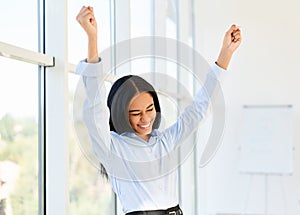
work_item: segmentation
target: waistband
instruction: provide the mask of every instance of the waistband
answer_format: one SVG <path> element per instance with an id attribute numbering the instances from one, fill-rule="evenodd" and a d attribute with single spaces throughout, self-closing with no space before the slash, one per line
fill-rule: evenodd
<path id="1" fill-rule="evenodd" d="M 126 215 L 183 215 L 183 213 L 178 204 L 177 206 L 169 208 L 165 210 L 155 210 L 141 211 L 137 211 L 126 213 Z"/>

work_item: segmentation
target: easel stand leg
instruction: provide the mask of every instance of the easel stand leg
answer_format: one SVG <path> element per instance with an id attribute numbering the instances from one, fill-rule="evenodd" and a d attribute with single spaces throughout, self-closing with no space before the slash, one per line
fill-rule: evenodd
<path id="1" fill-rule="evenodd" d="M 265 215 L 269 214 L 268 213 L 268 174 L 265 174 Z"/>

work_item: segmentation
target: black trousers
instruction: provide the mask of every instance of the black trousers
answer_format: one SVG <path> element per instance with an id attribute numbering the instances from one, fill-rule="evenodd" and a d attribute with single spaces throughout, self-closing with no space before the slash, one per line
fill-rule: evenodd
<path id="1" fill-rule="evenodd" d="M 137 211 L 126 213 L 126 215 L 183 215 L 183 213 L 178 204 L 177 206 L 169 208 L 165 210 L 158 210 L 142 211 Z"/>

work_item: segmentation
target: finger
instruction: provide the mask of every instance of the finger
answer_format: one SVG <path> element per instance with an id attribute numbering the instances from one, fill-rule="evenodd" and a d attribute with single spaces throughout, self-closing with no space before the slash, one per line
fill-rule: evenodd
<path id="1" fill-rule="evenodd" d="M 235 42 L 240 41 L 241 37 L 241 32 L 239 28 L 236 29 L 238 30 L 234 30 L 231 34 L 231 41 Z"/>
<path id="2" fill-rule="evenodd" d="M 236 35 L 234 34 L 240 31 L 240 30 L 238 26 L 234 24 L 232 25 L 231 26 L 226 33 L 229 37 L 230 35 L 232 40 L 233 38 L 233 37 Z"/>
<path id="3" fill-rule="evenodd" d="M 236 42 L 241 41 L 241 37 L 235 37 L 237 38 L 233 38 L 232 41 L 232 42 Z"/>
<path id="4" fill-rule="evenodd" d="M 83 13 L 81 15 L 82 19 L 83 18 L 90 16 L 94 16 L 93 12 L 89 11 L 91 10 L 85 10 L 87 11 L 83 11 Z"/>
<path id="5" fill-rule="evenodd" d="M 93 7 L 91 6 L 86 7 L 93 12 Z"/>
<path id="6" fill-rule="evenodd" d="M 240 40 L 240 38 L 234 38 L 233 42 L 236 42 Z"/>
<path id="7" fill-rule="evenodd" d="M 234 34 L 234 36 L 232 36 L 232 40 L 237 38 L 241 38 L 241 34 Z"/>
<path id="8" fill-rule="evenodd" d="M 240 29 L 240 26 L 236 25 L 237 24 L 232 24 L 230 28 L 232 31 L 236 31 Z"/>
<path id="9" fill-rule="evenodd" d="M 82 7 L 78 14 L 80 14 L 89 9 L 87 8 L 89 7 L 83 6 L 82 6 Z"/>
<path id="10" fill-rule="evenodd" d="M 86 20 L 88 20 L 93 17 L 94 17 L 94 15 L 90 10 L 86 9 L 85 9 L 80 13 L 78 14 L 76 18 L 77 20 L 80 24 Z"/>
<path id="11" fill-rule="evenodd" d="M 79 16 L 88 12 L 94 13 L 93 12 L 93 8 L 89 6 L 87 7 L 83 6 L 78 14 Z"/>
<path id="12" fill-rule="evenodd" d="M 79 13 L 86 9 L 86 6 L 82 6 L 82 7 Z"/>
<path id="13" fill-rule="evenodd" d="M 234 38 L 233 42 L 241 42 L 242 38 L 240 34 L 238 36 L 237 34 Z"/>
<path id="14" fill-rule="evenodd" d="M 87 7 L 83 6 L 82 6 L 81 10 L 79 12 L 76 17 L 76 19 L 79 23 L 80 22 L 80 18 L 81 20 L 83 14 L 87 11 Z"/>
<path id="15" fill-rule="evenodd" d="M 237 34 L 233 37 L 236 38 L 241 38 L 241 34 Z"/>
<path id="16" fill-rule="evenodd" d="M 231 25 L 229 29 L 228 29 L 226 33 L 229 34 L 233 33 L 236 29 L 237 31 L 237 27 L 234 23 L 233 25 Z"/>
<path id="17" fill-rule="evenodd" d="M 241 32 L 239 28 L 238 30 L 236 30 L 232 32 L 232 36 L 237 36 L 235 35 L 241 34 Z"/>
<path id="18" fill-rule="evenodd" d="M 91 10 L 86 7 L 87 8 L 85 8 L 78 14 L 83 15 L 90 14 L 88 13 L 94 14 L 92 10 Z"/>
<path id="19" fill-rule="evenodd" d="M 237 31 L 232 34 L 234 38 L 235 37 L 241 37 L 241 32 L 239 31 Z"/>

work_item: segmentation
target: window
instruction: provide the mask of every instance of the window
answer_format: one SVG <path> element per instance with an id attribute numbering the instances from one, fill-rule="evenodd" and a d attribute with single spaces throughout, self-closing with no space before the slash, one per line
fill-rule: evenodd
<path id="1" fill-rule="evenodd" d="M 39 185 L 39 138 L 38 134 L 39 126 L 39 118 L 38 114 L 39 104 L 38 92 L 39 74 L 38 66 L 20 61 L 0 57 L 0 72 L 1 76 L 0 83 L 0 96 L 1 100 L 0 111 L 0 213 L 19 215 L 27 214 L 31 214 L 35 215 L 39 213 L 39 192 L 41 188 Z M 0 8 L 1 17 L 0 22 L 1 32 L 0 41 L 22 47 L 36 52 L 38 48 L 38 1 L 34 0 L 26 1 L 20 1 L 14 0 L 6 2 L 4 6 Z"/>
<path id="2" fill-rule="evenodd" d="M 4 210 L 8 215 L 10 210 L 16 215 L 31 214 L 38 214 L 38 190 L 38 123 L 38 79 L 37 66 L 8 59 L 0 58 L 0 68 L 1 72 L 0 87 L 0 96 L 1 100 L 0 113 L 0 213 Z"/>
<path id="3" fill-rule="evenodd" d="M 3 4 L 0 9 L 1 18 L 0 21 L 1 32 L 0 37 L 0 41 L 18 46 L 35 51 L 37 51 L 38 47 L 38 2 L 37 0 L 19 1 L 21 0 L 11 0 L 5 2 L 5 5 Z"/>

